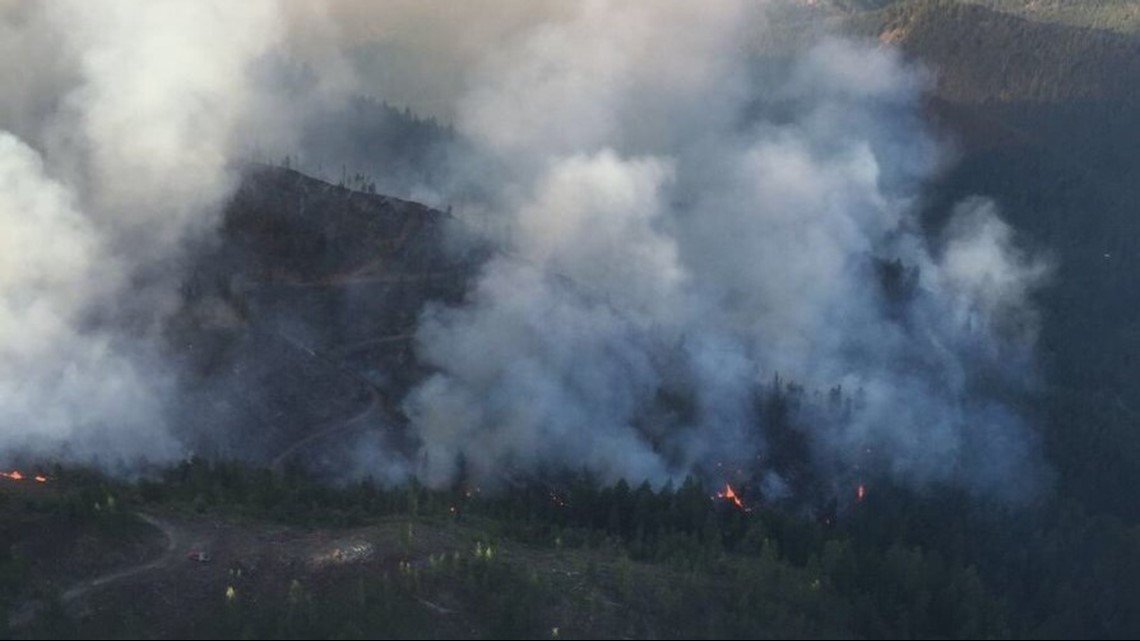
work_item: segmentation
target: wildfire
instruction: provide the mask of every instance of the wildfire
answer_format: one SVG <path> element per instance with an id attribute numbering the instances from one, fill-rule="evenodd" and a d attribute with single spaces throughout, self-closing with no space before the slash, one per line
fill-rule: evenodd
<path id="1" fill-rule="evenodd" d="M 866 490 L 864 484 L 859 483 L 856 489 L 856 498 L 858 502 L 862 502 L 865 498 Z"/>
<path id="2" fill-rule="evenodd" d="M 747 510 L 746 509 L 741 499 L 730 484 L 726 482 L 725 489 L 716 493 L 716 498 L 731 501 L 734 505 L 743 510 Z"/>
<path id="3" fill-rule="evenodd" d="M 29 478 L 19 470 L 14 469 L 8 472 L 0 471 L 0 477 L 15 481 L 22 481 Z M 45 476 L 40 474 L 36 474 L 30 478 L 38 483 L 46 483 L 49 479 Z"/>

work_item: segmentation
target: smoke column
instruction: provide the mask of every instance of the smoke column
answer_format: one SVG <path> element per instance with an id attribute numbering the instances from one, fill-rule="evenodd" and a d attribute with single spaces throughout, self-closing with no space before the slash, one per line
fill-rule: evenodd
<path id="1" fill-rule="evenodd" d="M 451 483 L 461 474 L 488 484 L 507 475 L 587 470 L 603 479 L 660 482 L 727 466 L 771 467 L 772 434 L 760 408 L 776 377 L 799 385 L 799 429 L 827 483 L 865 473 L 882 474 L 915 487 L 946 484 L 1014 500 L 1031 494 L 1041 475 L 1034 435 L 1011 401 L 1031 378 L 1036 319 L 1029 297 L 1048 273 L 1046 263 L 1022 251 L 992 203 L 978 198 L 960 204 L 940 237 L 928 243 L 916 218 L 923 186 L 947 160 L 941 146 L 922 124 L 919 100 L 929 78 L 889 50 L 831 39 L 786 64 L 760 70 L 749 46 L 764 15 L 753 3 L 588 3 L 567 18 L 547 20 L 487 54 L 457 108 L 459 129 L 506 172 L 493 207 L 501 252 L 486 265 L 462 306 L 428 308 L 417 334 L 420 356 L 438 372 L 409 394 L 404 406 L 422 443 L 417 472 L 431 485 Z M 776 495 L 787 481 L 772 470 L 765 485 Z"/>
<path id="2" fill-rule="evenodd" d="M 463 304 L 425 309 L 417 333 L 418 355 L 435 371 L 403 400 L 419 450 L 410 466 L 430 485 L 447 485 L 462 474 L 490 485 L 505 475 L 587 470 L 606 480 L 665 481 L 737 466 L 758 472 L 772 496 L 793 483 L 778 464 L 781 438 L 765 404 L 781 394 L 796 401 L 790 427 L 809 444 L 812 466 L 837 487 L 862 474 L 880 474 L 917 487 L 944 483 L 1003 498 L 1024 498 L 1040 478 L 1036 441 L 1017 404 L 1032 377 L 1036 318 L 1030 296 L 1048 275 L 1047 263 L 1023 250 L 993 204 L 979 197 L 959 204 L 947 226 L 932 237 L 919 229 L 923 187 L 947 161 L 943 147 L 922 124 L 919 102 L 929 78 L 889 50 L 832 39 L 777 64 L 755 55 L 764 32 L 764 5 L 729 1 L 701 7 L 675 1 L 638 5 L 595 1 L 573 6 L 519 4 L 521 13 L 467 31 L 454 25 L 426 49 L 464 52 L 462 66 L 439 77 L 466 79 L 461 99 L 444 108 L 478 160 L 457 164 L 461 182 L 492 193 L 486 229 L 499 250 L 483 268 Z M 308 117 L 350 96 L 359 78 L 336 40 L 342 15 L 401 13 L 419 30 L 427 19 L 418 6 L 161 0 L 35 3 L 10 0 L 0 6 L 0 266 L 0 450 L 124 465 L 183 454 L 166 406 L 178 387 L 158 348 L 163 320 L 177 307 L 184 246 L 208 237 L 235 182 L 231 160 L 252 145 L 287 149 Z M 281 96 L 263 81 L 274 56 L 298 52 L 318 69 L 314 96 Z M 420 76 L 380 57 L 401 84 Z M 424 101 L 449 95 L 450 87 L 432 86 Z"/>
<path id="3" fill-rule="evenodd" d="M 5 341 L 0 349 L 0 450 L 100 462 L 110 468 L 180 455 L 181 449 L 166 423 L 164 408 L 173 380 L 156 351 L 159 323 L 175 304 L 182 244 L 211 230 L 234 181 L 228 166 L 235 130 L 249 116 L 246 68 L 279 39 L 278 14 L 273 2 L 77 1 L 46 3 L 6 3 L 0 24 L 4 61 L 0 66 L 5 95 L 0 101 L 0 328 Z"/>

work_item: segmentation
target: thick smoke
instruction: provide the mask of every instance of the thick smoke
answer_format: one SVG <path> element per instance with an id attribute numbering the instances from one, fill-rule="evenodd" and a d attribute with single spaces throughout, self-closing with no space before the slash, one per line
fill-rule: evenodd
<path id="1" fill-rule="evenodd" d="M 360 149 L 338 126 L 363 78 L 393 73 L 398 87 L 424 75 L 383 52 L 451 52 L 419 102 L 440 101 L 465 81 L 463 98 L 434 112 L 455 119 L 465 153 L 416 152 L 465 191 L 435 196 L 441 204 L 478 192 L 489 219 L 470 226 L 488 232 L 500 251 L 485 265 L 462 305 L 428 307 L 417 330 L 418 355 L 436 371 L 403 400 L 419 450 L 411 465 L 383 447 L 357 453 L 396 480 L 409 468 L 434 486 L 466 477 L 490 484 L 506 475 L 587 470 L 605 479 L 655 482 L 740 467 L 774 496 L 805 480 L 785 456 L 788 439 L 806 441 L 816 484 L 845 484 L 857 476 L 882 474 L 912 485 L 949 484 L 1000 496 L 1024 498 L 1038 478 L 1035 442 L 1018 406 L 1032 367 L 1036 316 L 1029 297 L 1046 275 L 1045 263 L 1023 251 L 988 200 L 964 201 L 933 241 L 920 229 L 921 189 L 945 161 L 941 145 L 922 125 L 918 101 L 929 79 L 887 50 L 831 40 L 787 62 L 760 62 L 755 39 L 764 38 L 764 6 L 751 3 L 518 3 L 514 17 L 454 21 L 444 35 L 423 32 L 432 22 L 419 4 L 228 2 L 201 0 L 14 2 L 0 4 L 0 285 L 0 450 L 117 463 L 178 457 L 184 448 L 167 418 L 176 378 L 160 353 L 162 321 L 177 309 L 185 245 L 208 238 L 235 180 L 234 158 L 302 152 L 318 159 Z M 388 13 L 406 49 L 371 48 L 373 69 L 359 67 L 368 21 L 343 18 Z"/>
<path id="2" fill-rule="evenodd" d="M 165 405 L 173 377 L 158 357 L 156 335 L 161 320 L 175 305 L 180 251 L 186 241 L 210 230 L 234 180 L 228 165 L 236 128 L 249 117 L 245 69 L 279 39 L 278 16 L 273 2 L 78 1 L 9 4 L 0 15 L 4 55 L 0 75 L 5 91 L 0 106 L 0 319 L 6 341 L 0 351 L 0 450 L 116 464 L 178 456 L 180 447 L 165 423 Z"/>
<path id="3" fill-rule="evenodd" d="M 432 485 L 453 482 L 461 474 L 491 484 L 505 475 L 588 470 L 604 478 L 655 482 L 743 466 L 778 488 L 776 419 L 763 408 L 781 399 L 797 409 L 785 422 L 805 438 L 822 483 L 845 483 L 858 474 L 882 474 L 919 487 L 944 483 L 1002 497 L 1024 498 L 1039 478 L 1033 434 L 1016 409 L 1017 394 L 1031 373 L 1035 320 L 1029 297 L 1046 273 L 1044 263 L 1020 251 L 992 204 L 982 199 L 961 203 L 940 240 L 930 244 L 919 227 L 920 190 L 944 162 L 940 146 L 921 123 L 919 100 L 928 78 L 889 50 L 837 41 L 823 42 L 786 66 L 758 73 L 748 51 L 759 16 L 751 3 L 591 3 L 568 19 L 545 22 L 487 56 L 459 108 L 458 128 L 507 172 L 498 197 L 502 251 L 488 263 L 462 306 L 434 306 L 424 313 L 418 335 L 420 356 L 438 370 L 404 402 L 422 446 L 419 474 Z"/>

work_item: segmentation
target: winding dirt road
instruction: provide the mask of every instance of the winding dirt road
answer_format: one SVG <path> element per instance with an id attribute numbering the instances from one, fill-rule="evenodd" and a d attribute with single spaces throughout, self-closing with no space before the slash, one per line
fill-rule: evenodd
<path id="1" fill-rule="evenodd" d="M 275 457 L 270 464 L 270 469 L 275 473 L 280 473 L 289 459 L 299 451 L 329 436 L 349 429 L 375 415 L 379 419 L 388 418 L 384 416 L 386 408 L 383 398 L 379 390 L 359 373 L 305 346 L 297 341 L 279 333 L 274 333 L 276 337 L 307 356 L 337 370 L 338 372 L 351 378 L 368 393 L 368 402 L 364 407 L 349 417 L 328 421 L 293 443 Z"/>
<path id="2" fill-rule="evenodd" d="M 275 473 L 280 473 L 290 458 L 299 451 L 312 444 L 336 433 L 347 430 L 368 418 L 379 409 L 380 402 L 378 393 L 372 389 L 368 405 L 352 416 L 346 419 L 337 419 L 319 427 L 304 437 L 296 441 L 276 456 L 271 462 L 270 469 Z"/>
<path id="3" fill-rule="evenodd" d="M 141 564 L 125 568 L 91 579 L 81 582 L 66 590 L 62 596 L 62 601 L 66 606 L 80 599 L 93 590 L 145 572 L 166 567 L 176 559 L 183 538 L 178 527 L 167 521 L 142 513 L 135 513 L 139 518 L 161 531 L 167 539 L 167 544 L 162 554 L 154 560 Z"/>
<path id="4" fill-rule="evenodd" d="M 349 355 L 361 350 L 382 345 L 397 343 L 404 343 L 413 341 L 416 334 L 412 331 L 404 333 L 378 337 L 364 340 L 354 343 L 333 348 L 329 352 L 330 354 L 341 355 Z"/>

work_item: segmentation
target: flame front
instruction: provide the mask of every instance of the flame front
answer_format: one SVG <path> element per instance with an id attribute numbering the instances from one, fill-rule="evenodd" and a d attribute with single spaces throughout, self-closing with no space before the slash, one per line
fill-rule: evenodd
<path id="1" fill-rule="evenodd" d="M 15 481 L 22 481 L 29 478 L 23 473 L 16 469 L 6 472 L 0 470 L 0 477 Z M 38 483 L 46 483 L 49 479 L 45 476 L 41 474 L 37 474 L 31 477 L 31 479 Z"/>
<path id="2" fill-rule="evenodd" d="M 725 489 L 717 492 L 716 496 L 718 499 L 722 499 L 730 501 L 740 509 L 746 509 L 742 501 L 730 484 L 726 482 Z"/>

